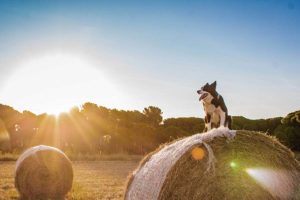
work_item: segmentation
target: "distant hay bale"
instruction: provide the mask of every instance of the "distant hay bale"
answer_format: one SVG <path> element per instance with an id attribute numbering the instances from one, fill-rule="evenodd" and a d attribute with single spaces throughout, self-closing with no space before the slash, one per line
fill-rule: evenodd
<path id="1" fill-rule="evenodd" d="M 73 178 L 73 171 L 71 162 L 63 152 L 56 148 L 42 145 L 31 148 L 25 151 L 18 159 L 16 164 L 15 185 L 20 194 L 22 199 L 63 199 L 64 197 L 70 190 L 72 186 Z"/>
<path id="2" fill-rule="evenodd" d="M 138 200 L 142 199 L 153 200 L 167 200 L 171 199 L 184 200 L 213 199 L 217 200 L 222 199 L 242 199 L 253 200 L 262 199 L 266 200 L 270 199 L 300 199 L 300 166 L 298 161 L 294 158 L 294 154 L 275 139 L 262 133 L 246 131 L 231 131 L 225 128 L 219 128 L 206 133 L 194 135 L 174 142 L 166 145 L 145 157 L 138 168 L 132 174 L 127 184 L 125 194 L 125 200 Z"/>

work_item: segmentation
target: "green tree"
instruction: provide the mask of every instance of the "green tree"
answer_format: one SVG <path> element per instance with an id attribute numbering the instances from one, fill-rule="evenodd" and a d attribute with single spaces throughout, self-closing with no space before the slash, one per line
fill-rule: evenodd
<path id="1" fill-rule="evenodd" d="M 161 123 L 163 118 L 162 119 L 162 114 L 163 114 L 160 108 L 152 106 L 147 107 L 149 108 L 144 108 L 143 113 L 146 117 L 147 121 L 152 125 L 156 127 Z"/>
<path id="2" fill-rule="evenodd" d="M 163 124 L 166 128 L 171 126 L 179 128 L 186 132 L 190 133 L 188 134 L 190 135 L 203 132 L 204 127 L 204 123 L 203 119 L 199 118 L 191 117 L 182 117 L 180 118 L 171 118 L 165 119 Z"/>
<path id="3" fill-rule="evenodd" d="M 173 126 L 170 126 L 166 127 L 162 127 L 157 130 L 158 132 L 158 139 L 160 143 L 163 143 L 172 141 L 172 140 L 187 136 L 191 135 L 190 134 L 190 133 L 185 131 L 178 127 Z"/>
<path id="4" fill-rule="evenodd" d="M 275 129 L 275 135 L 280 141 L 288 146 L 293 150 L 300 151 L 300 111 L 296 111 L 291 113 L 290 113 L 285 117 L 281 120 L 281 122 L 282 124 Z"/>
<path id="5" fill-rule="evenodd" d="M 275 135 L 282 143 L 286 145 L 293 150 L 298 151 L 300 151 L 300 127 L 297 126 L 281 125 L 277 127 L 275 131 Z"/>
<path id="6" fill-rule="evenodd" d="M 281 120 L 282 124 L 286 125 L 295 126 L 300 126 L 300 110 L 293 112 L 288 114 L 286 117 Z"/>

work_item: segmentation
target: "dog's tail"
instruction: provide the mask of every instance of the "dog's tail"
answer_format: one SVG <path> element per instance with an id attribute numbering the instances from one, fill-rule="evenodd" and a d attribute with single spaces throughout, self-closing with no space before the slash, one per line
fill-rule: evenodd
<path id="1" fill-rule="evenodd" d="M 228 115 L 226 120 L 227 122 L 227 124 L 226 124 L 229 129 L 232 129 L 232 117 L 229 115 Z"/>

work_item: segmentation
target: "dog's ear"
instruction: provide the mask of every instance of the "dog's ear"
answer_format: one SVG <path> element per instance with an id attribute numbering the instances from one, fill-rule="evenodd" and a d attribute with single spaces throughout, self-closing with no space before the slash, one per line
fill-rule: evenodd
<path id="1" fill-rule="evenodd" d="M 215 81 L 210 85 L 215 89 L 216 89 L 217 82 Z"/>

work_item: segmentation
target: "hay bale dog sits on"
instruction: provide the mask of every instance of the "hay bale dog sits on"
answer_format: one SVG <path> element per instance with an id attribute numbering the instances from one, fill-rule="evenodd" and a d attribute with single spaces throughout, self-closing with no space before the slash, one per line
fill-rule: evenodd
<path id="1" fill-rule="evenodd" d="M 228 115 L 228 111 L 222 96 L 217 93 L 216 88 L 216 81 L 211 84 L 206 83 L 202 88 L 196 92 L 200 95 L 199 101 L 200 100 L 203 104 L 205 115 L 205 127 L 204 132 L 211 130 L 213 128 L 217 128 L 222 126 L 231 129 L 231 116 Z"/>
<path id="2" fill-rule="evenodd" d="M 125 193 L 125 200 L 236 200 L 299 200 L 300 188 L 300 166 L 293 153 L 281 144 L 274 138 L 258 132 L 244 131 L 233 131 L 226 128 L 218 128 L 205 133 L 197 134 L 184 138 L 162 146 L 144 158 L 139 167 L 133 172 L 128 181 Z"/>

